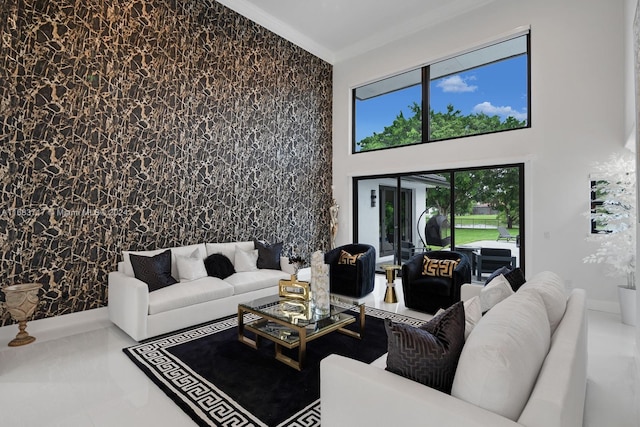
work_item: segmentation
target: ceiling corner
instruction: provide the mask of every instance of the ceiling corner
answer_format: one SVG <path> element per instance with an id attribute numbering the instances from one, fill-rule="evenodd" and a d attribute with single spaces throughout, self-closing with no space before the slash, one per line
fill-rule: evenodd
<path id="1" fill-rule="evenodd" d="M 285 23 L 279 20 L 253 4 L 245 0 L 215 0 L 219 3 L 260 25 L 272 32 L 298 46 L 323 60 L 333 65 L 336 59 L 335 54 L 330 50 L 324 47 Z"/>

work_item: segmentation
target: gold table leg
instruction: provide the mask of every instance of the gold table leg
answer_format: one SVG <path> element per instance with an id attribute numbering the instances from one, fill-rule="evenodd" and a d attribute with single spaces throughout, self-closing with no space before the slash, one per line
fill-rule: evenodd
<path id="1" fill-rule="evenodd" d="M 346 335 L 357 339 L 361 339 L 365 326 L 365 304 L 363 303 L 359 305 L 359 315 L 358 319 L 359 323 L 359 331 L 355 331 L 345 328 L 341 328 L 337 331 Z"/>
<path id="2" fill-rule="evenodd" d="M 261 337 L 273 342 L 275 346 L 275 359 L 299 371 L 303 368 L 306 358 L 307 346 L 308 342 L 331 332 L 336 331 L 352 337 L 360 339 L 365 326 L 365 308 L 364 304 L 360 304 L 359 309 L 359 319 L 353 316 L 347 316 L 334 326 L 326 328 L 309 336 L 305 326 L 297 326 L 276 318 L 264 318 L 244 324 L 244 313 L 261 314 L 242 307 L 238 307 L 238 340 L 254 349 L 258 348 Z M 254 327 L 255 322 L 265 322 L 267 321 L 277 323 L 298 332 L 299 339 L 297 343 L 290 344 L 282 341 L 275 337 L 265 333 Z M 297 360 L 292 357 L 287 356 L 283 351 L 284 348 L 291 349 L 298 348 L 298 354 Z M 351 330 L 344 327 L 359 320 L 360 330 L 356 331 Z M 255 339 L 251 339 L 245 335 L 245 329 L 255 334 Z"/>

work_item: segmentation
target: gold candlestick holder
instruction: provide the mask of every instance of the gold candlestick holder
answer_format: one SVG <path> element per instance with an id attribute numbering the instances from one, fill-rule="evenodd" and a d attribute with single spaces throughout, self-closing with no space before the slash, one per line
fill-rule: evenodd
<path id="1" fill-rule="evenodd" d="M 30 283 L 26 284 L 20 284 L 8 286 L 3 288 L 6 299 L 5 303 L 8 310 L 14 320 L 18 322 L 19 331 L 15 338 L 7 344 L 12 347 L 25 345 L 35 341 L 35 337 L 29 335 L 26 329 L 27 320 L 34 313 L 39 301 L 38 293 L 42 286 L 40 283 Z"/>

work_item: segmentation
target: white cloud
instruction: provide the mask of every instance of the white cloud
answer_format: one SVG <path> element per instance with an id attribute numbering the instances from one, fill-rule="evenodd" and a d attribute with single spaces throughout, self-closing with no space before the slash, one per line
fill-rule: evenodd
<path id="1" fill-rule="evenodd" d="M 443 92 L 459 93 L 470 92 L 474 92 L 478 87 L 474 85 L 468 85 L 466 80 L 476 80 L 472 77 L 466 79 L 462 79 L 459 75 L 455 75 L 444 79 L 436 85 L 441 88 L 442 88 Z"/>
<path id="2" fill-rule="evenodd" d="M 527 115 L 526 111 L 522 112 L 515 110 L 510 106 L 494 106 L 489 102 L 486 101 L 476 105 L 473 109 L 473 113 L 483 113 L 490 116 L 497 115 L 502 118 L 506 118 L 511 116 L 518 120 L 527 120 Z"/>

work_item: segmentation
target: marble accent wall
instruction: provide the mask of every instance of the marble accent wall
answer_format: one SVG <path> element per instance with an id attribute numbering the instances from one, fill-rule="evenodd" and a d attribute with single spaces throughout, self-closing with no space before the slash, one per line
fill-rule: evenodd
<path id="1" fill-rule="evenodd" d="M 33 281 L 44 284 L 42 299 L 34 318 L 45 318 L 107 305 L 107 273 L 114 270 L 122 249 L 143 250 L 196 243 L 259 239 L 285 241 L 285 247 L 306 256 L 316 249 L 328 249 L 331 193 L 331 132 L 332 66 L 214 1 L 204 0 L 0 0 L 0 286 Z M 1 310 L 0 326 L 12 322 L 6 310 Z"/>

